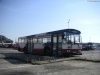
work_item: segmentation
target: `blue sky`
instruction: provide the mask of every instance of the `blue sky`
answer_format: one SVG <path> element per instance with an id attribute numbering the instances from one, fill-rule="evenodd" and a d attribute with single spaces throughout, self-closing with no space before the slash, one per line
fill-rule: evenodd
<path id="1" fill-rule="evenodd" d="M 83 42 L 90 42 L 88 41 L 95 42 L 100 42 L 100 7 L 100 2 L 89 2 L 89 0 L 0 0 L 0 34 L 4 35 L 11 39 L 15 41 L 15 38 L 17 41 L 18 37 L 34 34 L 41 33 L 42 33 L 50 31 L 58 30 L 68 28 L 68 21 L 70 18 L 69 27 L 70 28 L 72 28 L 80 30 L 82 34 L 81 34 Z"/>

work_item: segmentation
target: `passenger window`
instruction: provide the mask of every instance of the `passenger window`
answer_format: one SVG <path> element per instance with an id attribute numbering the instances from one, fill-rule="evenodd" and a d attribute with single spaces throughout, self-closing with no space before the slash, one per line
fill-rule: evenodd
<path id="1" fill-rule="evenodd" d="M 24 43 L 27 43 L 27 39 L 24 39 Z"/>
<path id="2" fill-rule="evenodd" d="M 18 39 L 18 42 L 21 43 L 21 39 Z"/>
<path id="3" fill-rule="evenodd" d="M 47 43 L 47 38 L 43 38 L 43 43 Z"/>
<path id="4" fill-rule="evenodd" d="M 63 44 L 66 44 L 66 39 L 63 39 Z"/>
<path id="5" fill-rule="evenodd" d="M 53 37 L 53 42 L 56 43 L 57 41 L 57 37 Z"/>
<path id="6" fill-rule="evenodd" d="M 38 38 L 38 43 L 42 43 L 42 38 Z"/>
<path id="7" fill-rule="evenodd" d="M 33 38 L 33 43 L 37 43 L 37 39 L 35 38 Z"/>
<path id="8" fill-rule="evenodd" d="M 57 41 L 62 42 L 62 38 L 63 37 L 59 36 L 59 40 Z"/>
<path id="9" fill-rule="evenodd" d="M 23 40 L 22 38 L 21 43 L 24 43 L 24 39 Z"/>
<path id="10" fill-rule="evenodd" d="M 47 42 L 51 42 L 51 38 L 47 38 Z"/>

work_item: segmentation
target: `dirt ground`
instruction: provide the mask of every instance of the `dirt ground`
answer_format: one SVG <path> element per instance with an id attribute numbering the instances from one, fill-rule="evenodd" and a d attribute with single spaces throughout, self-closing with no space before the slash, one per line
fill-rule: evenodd
<path id="1" fill-rule="evenodd" d="M 19 60 L 13 59 L 2 59 L 1 57 L 0 62 L 0 75 L 100 75 L 100 62 L 83 61 L 81 60 L 68 60 L 60 62 L 46 64 L 38 65 L 33 65 L 29 63 L 23 62 Z M 95 58 L 99 59 L 100 57 L 97 57 L 100 55 L 100 51 L 87 51 L 89 52 L 84 51 L 82 56 L 78 56 L 78 58 L 82 58 L 95 59 Z M 5 53 L 21 53 L 16 50 L 6 50 L 0 49 L 0 54 Z"/>

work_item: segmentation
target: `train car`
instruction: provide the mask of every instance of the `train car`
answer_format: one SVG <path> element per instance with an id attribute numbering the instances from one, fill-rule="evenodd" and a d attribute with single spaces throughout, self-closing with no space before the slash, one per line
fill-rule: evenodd
<path id="1" fill-rule="evenodd" d="M 21 37 L 18 38 L 18 43 L 19 41 L 18 46 L 18 51 L 22 51 L 22 52 L 31 54 L 44 55 L 52 55 L 56 56 L 63 55 L 82 55 L 82 51 L 81 40 L 81 34 L 80 36 L 81 32 L 79 30 L 73 29 L 64 29 L 60 30 L 49 32 L 38 34 L 32 35 Z"/>

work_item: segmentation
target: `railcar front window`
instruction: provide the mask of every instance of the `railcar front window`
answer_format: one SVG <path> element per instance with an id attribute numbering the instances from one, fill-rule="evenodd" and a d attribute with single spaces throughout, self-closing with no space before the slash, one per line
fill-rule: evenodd
<path id="1" fill-rule="evenodd" d="M 75 35 L 75 43 L 79 43 L 80 41 L 80 36 L 79 35 Z"/>
<path id="2" fill-rule="evenodd" d="M 71 34 L 67 34 L 69 35 L 66 35 L 66 40 L 67 38 L 66 42 L 67 40 L 67 44 L 75 44 L 80 43 L 80 35 Z"/>

